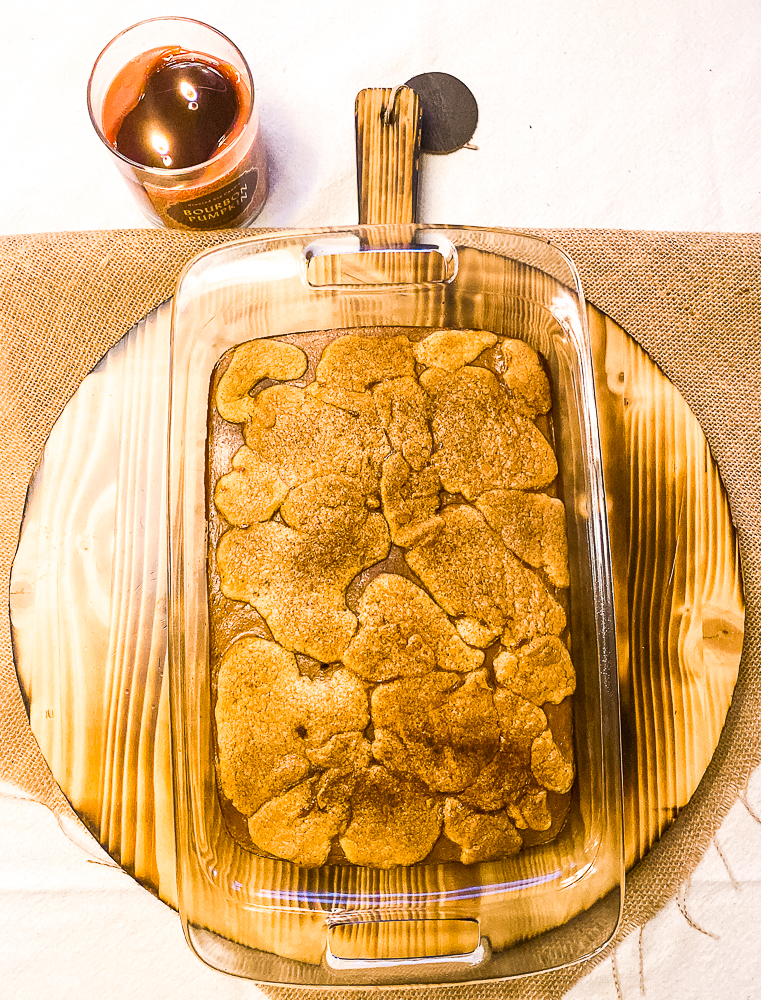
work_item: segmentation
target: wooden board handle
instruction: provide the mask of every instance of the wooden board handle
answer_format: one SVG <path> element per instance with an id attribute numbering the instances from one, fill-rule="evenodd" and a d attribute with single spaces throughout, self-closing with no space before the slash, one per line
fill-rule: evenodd
<path id="1" fill-rule="evenodd" d="M 416 215 L 422 113 L 417 94 L 408 87 L 392 88 L 367 88 L 358 93 L 355 104 L 355 117 L 359 214 L 359 224 L 390 223 L 409 223 L 415 221 Z"/>

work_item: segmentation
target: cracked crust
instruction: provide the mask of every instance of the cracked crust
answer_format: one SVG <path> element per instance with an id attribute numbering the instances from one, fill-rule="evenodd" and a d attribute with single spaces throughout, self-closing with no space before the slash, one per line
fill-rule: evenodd
<path id="1" fill-rule="evenodd" d="M 563 503 L 559 500 L 540 493 L 528 493 L 517 490 L 493 490 L 482 494 L 476 501 L 476 505 L 492 528 L 499 533 L 504 543 L 517 557 L 535 568 L 544 570 L 551 585 L 560 588 L 568 587 L 569 579 L 565 511 Z"/>
<path id="2" fill-rule="evenodd" d="M 501 353 L 503 370 L 502 379 L 511 391 L 513 399 L 530 416 L 547 413 L 551 406 L 551 398 L 548 380 L 536 351 L 523 341 L 515 339 L 505 339 L 501 346 Z"/>
<path id="3" fill-rule="evenodd" d="M 373 755 L 396 772 L 416 776 L 434 791 L 459 792 L 476 780 L 480 771 L 495 755 L 499 747 L 499 721 L 485 670 L 479 670 L 462 677 L 452 673 L 432 672 L 421 678 L 405 678 L 378 686 L 371 694 L 371 711 L 375 728 L 375 737 L 372 747 Z"/>
<path id="4" fill-rule="evenodd" d="M 495 860 L 517 853 L 522 848 L 523 840 L 506 810 L 487 814 L 478 812 L 456 799 L 448 798 L 444 807 L 444 831 L 447 837 L 461 848 L 460 860 L 466 864 Z"/>
<path id="5" fill-rule="evenodd" d="M 392 446 L 412 468 L 419 471 L 431 458 L 432 440 L 429 426 L 431 402 L 414 377 L 407 376 L 401 378 L 384 380 L 373 388 L 373 397 L 378 416 L 386 431 Z"/>
<path id="6" fill-rule="evenodd" d="M 394 574 L 382 574 L 370 583 L 364 593 L 358 607 L 360 627 L 343 656 L 343 664 L 365 680 L 375 683 L 408 676 L 421 676 L 435 670 L 467 672 L 477 669 L 483 661 L 483 654 L 467 646 L 436 603 L 422 589 L 405 578 Z"/>
<path id="7" fill-rule="evenodd" d="M 371 867 L 384 868 L 415 864 L 427 855 L 438 838 L 442 823 L 442 803 L 421 783 L 413 778 L 394 774 L 381 765 L 373 765 L 358 780 L 352 800 L 352 818 L 339 842 L 348 860 L 355 864 Z"/>
<path id="8" fill-rule="evenodd" d="M 502 738 L 497 755 L 480 771 L 476 780 L 459 794 L 458 799 L 470 807 L 482 811 L 495 811 L 517 801 L 531 783 L 530 761 L 529 754 L 519 752 Z"/>
<path id="9" fill-rule="evenodd" d="M 420 530 L 438 510 L 440 482 L 437 472 L 431 464 L 417 470 L 413 469 L 399 453 L 394 453 L 386 459 L 383 465 L 380 490 L 382 511 L 388 523 L 394 543 L 402 547 L 408 547 L 418 542 Z"/>
<path id="10" fill-rule="evenodd" d="M 316 789 L 318 778 L 309 778 L 282 794 L 265 803 L 248 821 L 249 834 L 255 846 L 282 859 L 294 862 L 304 867 L 316 867 L 324 864 L 327 859 L 333 838 L 345 829 L 349 819 L 349 810 L 345 804 L 336 804 L 322 809 L 318 803 Z"/>
<path id="11" fill-rule="evenodd" d="M 221 591 L 227 598 L 246 602 L 255 608 L 267 622 L 274 638 L 288 650 L 305 654 L 323 663 L 331 663 L 340 659 L 356 629 L 357 619 L 345 604 L 345 592 L 349 583 L 361 570 L 378 562 L 388 554 L 390 543 L 386 522 L 380 514 L 372 514 L 350 502 L 330 509 L 317 508 L 317 512 L 332 524 L 334 530 L 321 534 L 314 534 L 271 521 L 244 529 L 232 529 L 222 535 L 216 549 Z M 311 491 L 312 485 L 308 484 L 304 491 Z"/>
<path id="12" fill-rule="evenodd" d="M 289 382 L 305 374 L 308 357 L 290 344 L 257 340 L 237 347 L 215 390 L 214 402 L 221 418 L 240 425 L 244 442 L 214 484 L 209 502 L 225 523 L 209 556 L 224 601 L 245 602 L 258 612 L 273 641 L 245 634 L 229 643 L 216 668 L 217 767 L 220 789 L 243 817 L 255 848 L 305 868 L 344 856 L 349 863 L 384 868 L 414 864 L 428 856 L 444 829 L 446 857 L 457 847 L 463 864 L 497 860 L 556 834 L 574 777 L 569 711 L 554 709 L 572 693 L 576 680 L 562 635 L 566 614 L 547 586 L 566 587 L 569 573 L 562 502 L 533 491 L 549 484 L 558 471 L 551 447 L 532 420 L 550 406 L 542 362 L 527 345 L 482 331 L 435 330 L 420 340 L 397 329 L 369 330 L 335 338 L 312 363 L 316 380 L 305 386 L 271 385 L 256 392 L 263 378 Z M 482 652 L 501 638 L 501 651 Z"/>
<path id="13" fill-rule="evenodd" d="M 433 436 L 436 448 L 434 460 L 443 485 L 451 493 L 461 493 L 467 500 L 473 500 L 488 489 L 534 489 L 549 485 L 557 475 L 557 463 L 550 444 L 529 417 L 513 404 L 499 384 L 495 375 L 487 369 L 466 366 L 446 377 L 436 372 L 436 378 L 421 376 L 421 383 L 432 393 L 434 401 Z"/>
<path id="14" fill-rule="evenodd" d="M 251 449 L 245 445 L 236 452 L 231 461 L 232 471 L 220 477 L 214 489 L 214 503 L 221 516 L 232 526 L 247 527 L 254 523 L 266 521 L 275 513 L 288 493 L 288 487 L 267 463 L 263 462 Z"/>
<path id="15" fill-rule="evenodd" d="M 524 827 L 536 831 L 544 831 L 549 830 L 552 824 L 552 817 L 548 808 L 547 791 L 534 784 L 518 801 L 515 806 L 515 815 L 519 818 L 515 824 L 522 823 Z"/>
<path id="16" fill-rule="evenodd" d="M 466 633 L 477 645 L 489 645 L 501 632 L 505 646 L 514 646 L 537 635 L 560 634 L 566 625 L 565 613 L 536 575 L 521 564 L 507 549 L 499 536 L 490 529 L 482 515 L 470 505 L 454 504 L 447 507 L 435 518 L 436 528 L 405 554 L 406 561 L 447 614 L 457 619 L 465 619 Z"/>
<path id="17" fill-rule="evenodd" d="M 280 381 L 286 381 L 301 377 L 307 369 L 308 361 L 306 354 L 300 349 L 292 345 L 270 340 L 254 340 L 239 345 L 233 353 L 229 366 L 218 383 L 215 400 L 218 413 L 228 422 L 243 423 L 250 418 L 255 407 L 254 398 L 249 394 L 257 383 L 267 377 Z"/>
<path id="18" fill-rule="evenodd" d="M 237 640 L 223 656 L 218 673 L 216 715 L 220 783 L 224 794 L 244 816 L 250 816 L 268 800 L 294 785 L 308 774 L 313 763 L 309 756 L 339 733 L 362 732 L 369 720 L 367 696 L 364 687 L 348 670 L 338 670 L 329 677 L 312 680 L 300 675 L 295 657 L 276 643 L 249 636 Z"/>
<path id="19" fill-rule="evenodd" d="M 304 534 L 319 537 L 329 546 L 336 548 L 352 542 L 365 526 L 369 513 L 367 500 L 354 479 L 341 475 L 328 475 L 308 481 L 290 492 L 280 511 L 283 521 L 290 527 Z"/>
<path id="20" fill-rule="evenodd" d="M 557 636 L 543 636 L 534 639 L 516 651 L 503 650 L 493 661 L 497 683 L 538 706 L 548 703 L 558 704 L 575 691 L 575 672 L 567 648 Z"/>
<path id="21" fill-rule="evenodd" d="M 244 425 L 244 437 L 247 444 L 290 489 L 313 479 L 332 474 L 343 475 L 356 480 L 362 492 L 368 495 L 377 495 L 382 463 L 391 450 L 384 431 L 373 412 L 371 416 L 359 415 L 320 400 L 316 395 L 296 387 L 276 385 L 263 390 L 254 398 L 250 420 Z"/>
<path id="22" fill-rule="evenodd" d="M 542 710 L 530 701 L 508 690 L 497 688 L 494 693 L 494 701 L 505 744 L 515 753 L 527 757 L 534 739 L 546 730 L 548 724 L 546 715 Z"/>

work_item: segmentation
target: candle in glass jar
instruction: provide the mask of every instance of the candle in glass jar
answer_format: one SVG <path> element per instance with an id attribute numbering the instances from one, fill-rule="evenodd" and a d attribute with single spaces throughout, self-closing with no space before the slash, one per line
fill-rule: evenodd
<path id="1" fill-rule="evenodd" d="M 246 62 L 232 43 L 204 24 L 179 18 L 162 18 L 137 25 L 118 36 L 99 57 L 91 78 L 89 96 L 91 117 L 98 133 L 111 150 L 122 173 L 151 221 L 179 228 L 204 229 L 246 225 L 260 212 L 267 194 L 267 167 L 255 109 L 253 84 Z M 176 37 L 187 43 L 144 47 L 147 40 Z M 205 40 L 205 46 L 187 44 Z"/>

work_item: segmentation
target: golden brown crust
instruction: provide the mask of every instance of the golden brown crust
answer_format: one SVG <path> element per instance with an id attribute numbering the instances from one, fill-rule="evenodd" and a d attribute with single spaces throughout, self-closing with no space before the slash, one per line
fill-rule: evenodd
<path id="1" fill-rule="evenodd" d="M 309 754 L 328 743 L 335 735 L 350 732 L 361 734 L 369 720 L 367 696 L 363 686 L 348 670 L 338 670 L 328 677 L 313 681 L 299 673 L 295 657 L 276 643 L 249 636 L 237 640 L 222 658 L 218 672 L 216 714 L 220 782 L 224 794 L 243 815 L 249 816 L 268 800 L 294 785 L 308 774 L 312 765 Z"/>
<path id="2" fill-rule="evenodd" d="M 308 362 L 305 353 L 295 346 L 268 340 L 253 340 L 240 345 L 234 350 L 229 366 L 218 383 L 215 401 L 219 413 L 226 421 L 242 423 L 250 417 L 255 404 L 250 392 L 259 381 L 266 377 L 282 381 L 299 378 L 306 371 Z"/>
<path id="3" fill-rule="evenodd" d="M 540 636 L 514 652 L 503 650 L 494 660 L 495 676 L 499 684 L 539 706 L 548 702 L 558 704 L 575 691 L 575 672 L 567 648 L 557 636 Z"/>
<path id="4" fill-rule="evenodd" d="M 355 864 L 371 867 L 388 868 L 400 865 L 410 865 L 422 860 L 429 852 L 438 838 L 442 823 L 442 803 L 420 783 L 413 778 L 393 774 L 382 765 L 374 765 L 361 775 L 352 798 L 352 818 L 340 840 L 340 844 L 348 860 Z"/>
<path id="5" fill-rule="evenodd" d="M 447 614 L 455 618 L 464 618 L 480 626 L 489 642 L 502 632 L 504 644 L 512 646 L 540 635 L 561 633 L 566 624 L 564 611 L 534 573 L 522 565 L 507 549 L 499 536 L 490 529 L 480 512 L 468 505 L 454 504 L 444 508 L 435 520 L 436 528 L 405 554 L 406 561 Z"/>
<path id="6" fill-rule="evenodd" d="M 372 747 L 373 755 L 395 772 L 414 775 L 434 791 L 458 792 L 470 785 L 499 749 L 500 728 L 492 693 L 485 670 L 478 670 L 461 677 L 452 673 L 432 672 L 421 678 L 405 678 L 378 686 L 371 694 L 371 711 L 375 728 L 375 737 Z"/>
<path id="7" fill-rule="evenodd" d="M 305 867 L 315 867 L 324 864 L 327 859 L 333 838 L 346 827 L 349 815 L 347 806 L 338 804 L 325 809 L 318 805 L 315 787 L 318 779 L 310 778 L 264 804 L 248 821 L 249 834 L 254 845 L 267 852 Z"/>
<path id="8" fill-rule="evenodd" d="M 291 490 L 281 507 L 281 517 L 288 526 L 304 534 L 323 540 L 326 544 L 338 547 L 353 539 L 366 523 L 368 516 L 368 502 L 358 486 L 356 480 L 344 475 L 329 474 L 309 481 Z"/>
<path id="9" fill-rule="evenodd" d="M 529 764 L 530 747 L 528 754 L 519 752 L 502 738 L 497 755 L 479 772 L 475 781 L 461 792 L 458 797 L 460 801 L 473 808 L 482 811 L 494 811 L 499 810 L 518 800 L 525 790 L 532 784 Z"/>
<path id="10" fill-rule="evenodd" d="M 505 339 L 501 345 L 502 369 L 502 379 L 509 388 L 513 399 L 530 416 L 548 412 L 551 406 L 551 399 L 549 383 L 536 351 L 523 341 L 514 339 Z"/>
<path id="11" fill-rule="evenodd" d="M 383 559 L 388 553 L 390 542 L 386 522 L 380 514 L 368 514 L 364 508 L 364 517 L 360 519 L 357 507 L 347 503 L 347 520 L 341 520 L 340 511 L 333 510 L 335 529 L 330 535 L 318 536 L 275 522 L 268 522 L 245 529 L 231 529 L 221 537 L 217 550 L 217 564 L 222 592 L 226 597 L 247 602 L 263 616 L 276 640 L 289 650 L 305 654 L 323 663 L 333 663 L 341 657 L 356 628 L 357 619 L 345 604 L 345 588 L 361 570 Z"/>
<path id="12" fill-rule="evenodd" d="M 431 457 L 432 441 L 429 425 L 431 402 L 414 377 L 406 376 L 401 378 L 386 379 L 373 387 L 373 397 L 378 416 L 385 429 L 392 447 L 414 469 L 420 471 Z"/>
<path id="13" fill-rule="evenodd" d="M 388 523 L 392 540 L 401 547 L 408 547 L 415 544 L 418 539 L 420 529 L 439 509 L 440 480 L 434 466 L 427 465 L 418 470 L 413 469 L 399 452 L 395 452 L 384 461 L 380 489 L 382 511 Z"/>
<path id="14" fill-rule="evenodd" d="M 347 806 L 360 776 L 369 766 L 371 759 L 371 748 L 364 736 L 356 732 L 337 733 L 324 747 L 306 751 L 306 755 L 313 765 L 326 769 L 319 777 L 316 787 L 316 800 L 319 807 L 323 810 L 335 805 Z"/>
<path id="15" fill-rule="evenodd" d="M 505 745 L 512 752 L 525 757 L 530 751 L 534 739 L 547 729 L 547 718 L 544 712 L 530 701 L 510 691 L 497 687 L 494 693 L 494 701 Z"/>
<path id="16" fill-rule="evenodd" d="M 402 334 L 392 337 L 370 337 L 350 334 L 336 339 L 325 348 L 316 371 L 317 383 L 339 386 L 355 391 L 361 391 L 386 379 L 415 375 L 415 360 L 409 338 Z"/>
<path id="17" fill-rule="evenodd" d="M 470 501 L 489 489 L 533 489 L 549 485 L 557 476 L 557 464 L 551 446 L 530 418 L 511 402 L 490 370 L 464 366 L 448 377 L 424 380 L 425 388 L 433 393 L 433 436 L 436 447 L 434 461 L 444 487 L 451 493 L 460 493 Z"/>
<path id="18" fill-rule="evenodd" d="M 384 431 L 372 410 L 371 416 L 357 414 L 322 401 L 315 395 L 297 387 L 276 385 L 262 390 L 254 399 L 249 420 L 244 426 L 244 438 L 251 449 L 291 488 L 325 475 L 340 474 L 356 479 L 361 491 L 369 496 L 378 494 L 382 462 L 391 450 Z"/>
<path id="19" fill-rule="evenodd" d="M 517 815 L 521 818 L 526 828 L 537 831 L 549 830 L 552 825 L 552 817 L 548 808 L 548 796 L 546 790 L 535 785 L 520 797 L 515 807 Z"/>
<path id="20" fill-rule="evenodd" d="M 362 597 L 358 610 L 360 627 L 343 655 L 343 663 L 364 680 L 375 683 L 408 676 L 421 676 L 435 670 L 467 672 L 477 669 L 483 661 L 483 654 L 467 646 L 437 604 L 419 587 L 403 577 L 393 574 L 382 574 L 369 584 Z"/>
<path id="21" fill-rule="evenodd" d="M 549 728 L 533 741 L 531 752 L 531 766 L 533 775 L 542 786 L 548 790 L 560 793 L 568 792 L 573 784 L 574 776 L 574 765 L 564 757 L 554 740 Z"/>
<path id="22" fill-rule="evenodd" d="M 517 853 L 522 846 L 523 840 L 506 811 L 486 814 L 477 812 L 456 799 L 449 798 L 444 805 L 444 831 L 449 839 L 460 846 L 461 852 L 460 860 L 466 864 L 485 861 L 495 860 Z"/>
<path id="23" fill-rule="evenodd" d="M 496 343 L 498 338 L 491 332 L 474 330 L 444 330 L 436 330 L 412 346 L 412 350 L 417 361 L 426 367 L 441 369 L 452 372 L 475 361 L 482 352 Z"/>
<path id="24" fill-rule="evenodd" d="M 576 679 L 562 635 L 566 616 L 552 589 L 568 582 L 563 504 L 534 490 L 550 483 L 558 471 L 550 444 L 532 420 L 549 402 L 541 363 L 532 349 L 482 331 L 389 332 L 373 329 L 332 339 L 320 356 L 308 359 L 314 382 L 256 388 L 262 379 L 300 379 L 308 365 L 305 353 L 289 344 L 255 341 L 236 349 L 211 398 L 220 416 L 241 426 L 225 433 L 225 453 L 213 452 L 209 507 L 212 522 L 210 563 L 218 588 L 211 615 L 216 653 L 215 700 L 219 786 L 250 836 L 246 845 L 307 868 L 340 859 L 377 868 L 418 863 L 434 850 L 467 864 L 498 859 L 555 835 L 563 820 L 574 775 L 568 701 Z M 247 604 L 263 638 L 217 627 L 213 616 Z"/>
<path id="25" fill-rule="evenodd" d="M 565 510 L 563 503 L 559 500 L 540 493 L 528 493 L 518 490 L 493 490 L 483 494 L 474 502 L 490 526 L 499 533 L 506 546 L 519 558 L 534 568 L 543 569 L 552 585 L 561 588 L 568 587 L 569 581 Z"/>
<path id="26" fill-rule="evenodd" d="M 251 449 L 244 445 L 233 457 L 231 463 L 233 471 L 219 478 L 214 489 L 214 503 L 221 516 L 232 526 L 247 527 L 254 523 L 266 521 L 275 513 L 288 493 L 288 488 L 270 466 L 263 462 Z"/>

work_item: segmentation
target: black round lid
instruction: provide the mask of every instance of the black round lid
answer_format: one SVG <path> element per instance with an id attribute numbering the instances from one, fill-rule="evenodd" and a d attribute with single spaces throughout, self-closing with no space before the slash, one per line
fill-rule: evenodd
<path id="1" fill-rule="evenodd" d="M 427 72 L 407 80 L 405 84 L 417 93 L 422 111 L 421 151 L 432 153 L 447 153 L 455 151 L 468 143 L 474 134 L 478 120 L 478 108 L 474 97 L 468 87 L 457 78 L 449 74 L 440 72 Z"/>

